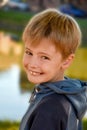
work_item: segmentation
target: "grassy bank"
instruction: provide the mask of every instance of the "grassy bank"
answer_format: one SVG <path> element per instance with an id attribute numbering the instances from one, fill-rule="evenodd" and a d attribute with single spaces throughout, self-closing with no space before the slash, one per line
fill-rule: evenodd
<path id="1" fill-rule="evenodd" d="M 29 20 L 32 16 L 33 14 L 29 12 L 25 12 L 15 11 L 4 11 L 0 10 L 0 30 L 4 30 L 6 32 L 11 32 L 16 34 L 20 36 L 21 36 L 23 30 L 25 26 Z"/>
<path id="2" fill-rule="evenodd" d="M 0 121 L 0 130 L 19 130 L 19 125 L 20 123 L 16 121 L 15 122 L 9 121 Z"/>
<path id="3" fill-rule="evenodd" d="M 87 118 L 84 118 L 83 121 L 83 130 L 87 130 Z"/>
<path id="4" fill-rule="evenodd" d="M 28 21 L 33 14 L 29 12 L 13 11 L 6 11 L 0 10 L 0 21 L 4 21 L 5 20 L 7 22 L 12 23 L 16 23 L 22 25 L 25 23 L 27 22 L 25 21 Z"/>
<path id="5" fill-rule="evenodd" d="M 17 122 L 7 121 L 0 121 L 0 130 L 19 130 L 19 128 L 20 122 L 15 121 Z M 87 130 L 87 119 L 85 119 L 87 118 L 83 119 L 83 130 Z"/>

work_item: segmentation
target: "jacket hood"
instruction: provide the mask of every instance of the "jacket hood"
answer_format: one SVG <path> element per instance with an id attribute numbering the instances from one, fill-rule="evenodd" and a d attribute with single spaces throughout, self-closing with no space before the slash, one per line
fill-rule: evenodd
<path id="1" fill-rule="evenodd" d="M 74 108 L 76 115 L 78 119 L 82 119 L 82 118 L 84 115 L 87 109 L 87 82 L 83 82 L 79 80 L 67 78 L 65 78 L 65 80 L 60 81 L 56 82 L 48 83 L 50 82 L 46 83 L 43 83 L 38 86 L 41 90 L 40 92 L 41 94 L 41 91 L 45 93 L 46 92 L 50 93 L 51 91 L 55 92 L 59 94 L 64 94 L 68 99 Z"/>

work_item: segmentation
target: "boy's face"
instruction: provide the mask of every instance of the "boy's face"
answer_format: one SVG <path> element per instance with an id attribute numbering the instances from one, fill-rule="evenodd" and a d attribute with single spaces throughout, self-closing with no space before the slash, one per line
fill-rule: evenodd
<path id="1" fill-rule="evenodd" d="M 31 45 L 30 41 L 27 43 L 25 43 L 25 51 L 23 59 L 23 64 L 29 81 L 35 84 L 37 84 L 45 82 L 50 82 L 48 81 L 52 82 L 56 81 L 63 80 L 63 76 L 64 72 L 63 66 L 62 68 L 64 62 L 63 62 L 61 53 L 57 51 L 56 50 L 55 45 L 49 41 L 50 40 L 43 38 L 45 39 L 43 39 L 39 42 L 41 43 L 36 46 L 35 47 Z"/>

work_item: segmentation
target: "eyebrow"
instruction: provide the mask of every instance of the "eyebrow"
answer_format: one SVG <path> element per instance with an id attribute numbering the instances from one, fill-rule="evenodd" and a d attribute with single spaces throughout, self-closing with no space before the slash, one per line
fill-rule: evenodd
<path id="1" fill-rule="evenodd" d="M 49 57 L 52 57 L 50 55 L 44 52 L 39 52 L 39 54 L 41 54 L 45 55 Z M 26 47 L 24 48 L 28 50 L 32 52 L 34 52 L 32 50 Z"/>
<path id="2" fill-rule="evenodd" d="M 39 52 L 39 54 L 42 54 L 48 57 L 52 57 L 50 55 L 44 52 Z"/>
<path id="3" fill-rule="evenodd" d="M 31 50 L 29 48 L 25 47 L 25 49 Z"/>
<path id="4" fill-rule="evenodd" d="M 32 51 L 32 50 L 26 47 L 24 48 L 27 50 Z"/>

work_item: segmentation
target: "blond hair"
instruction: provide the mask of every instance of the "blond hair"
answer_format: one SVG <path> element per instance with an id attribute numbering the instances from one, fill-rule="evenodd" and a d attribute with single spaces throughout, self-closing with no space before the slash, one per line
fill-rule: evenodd
<path id="1" fill-rule="evenodd" d="M 46 10 L 39 13 L 32 17 L 28 24 L 25 28 L 24 32 L 23 33 L 23 40 L 24 42 L 28 42 L 29 39 L 31 41 L 33 45 L 37 45 L 41 39 L 46 38 L 50 40 L 55 44 L 56 48 L 56 49 L 60 51 L 63 57 L 63 58 L 67 58 L 71 53 L 75 53 L 76 50 L 79 45 L 80 45 L 81 41 L 81 31 L 76 21 L 71 16 L 67 15 L 64 14 L 55 9 L 46 9 Z"/>

